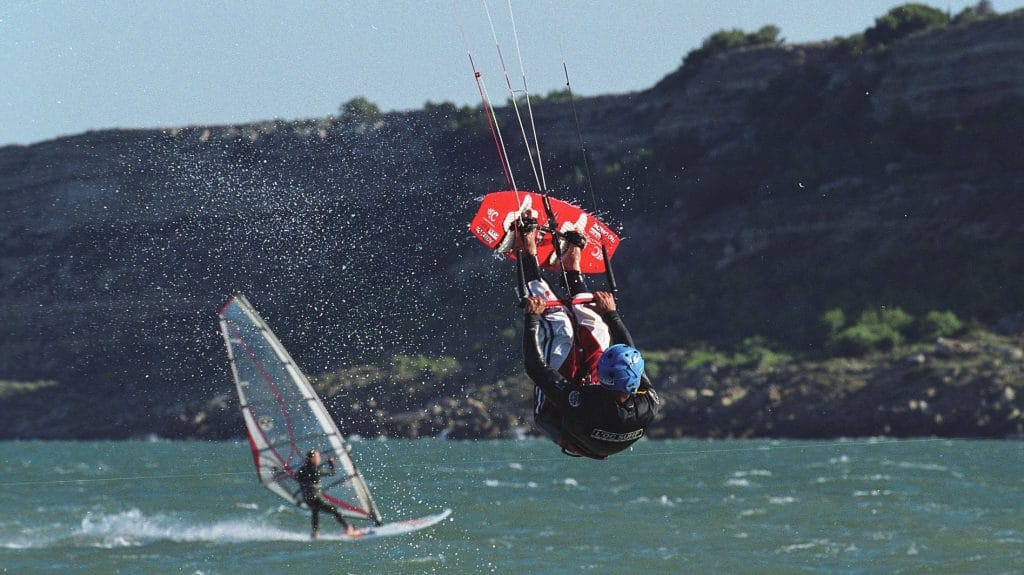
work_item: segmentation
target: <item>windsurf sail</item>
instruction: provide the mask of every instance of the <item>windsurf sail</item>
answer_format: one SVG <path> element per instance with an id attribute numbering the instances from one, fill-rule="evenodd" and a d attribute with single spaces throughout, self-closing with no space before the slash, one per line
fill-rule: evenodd
<path id="1" fill-rule="evenodd" d="M 293 504 L 305 506 L 295 474 L 309 449 L 317 449 L 325 460 L 333 457 L 338 465 L 337 475 L 324 476 L 323 496 L 348 517 L 371 520 L 381 526 L 383 521 L 369 490 L 351 455 L 351 449 L 306 377 L 300 370 L 284 347 L 243 295 L 235 295 L 219 311 L 221 331 L 224 339 L 258 477 L 263 486 Z"/>

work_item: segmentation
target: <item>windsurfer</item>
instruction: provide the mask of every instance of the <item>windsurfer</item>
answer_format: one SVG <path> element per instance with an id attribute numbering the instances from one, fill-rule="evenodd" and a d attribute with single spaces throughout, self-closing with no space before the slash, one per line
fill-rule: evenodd
<path id="1" fill-rule="evenodd" d="M 322 461 L 321 454 L 314 449 L 308 452 L 303 465 L 295 472 L 295 479 L 299 483 L 304 501 L 311 511 L 312 515 L 312 538 L 320 536 L 319 523 L 319 517 L 320 511 L 332 514 L 345 529 L 346 535 L 353 537 L 359 537 L 362 533 L 346 521 L 344 517 L 337 508 L 322 497 L 321 475 L 332 475 L 336 473 L 335 457 L 329 457 L 325 465 Z"/>
<path id="2" fill-rule="evenodd" d="M 537 256 L 537 227 L 534 212 L 528 209 L 518 224 L 518 257 L 522 258 L 523 271 L 530 296 L 525 303 L 524 349 L 526 370 L 535 384 L 535 421 L 538 427 L 569 454 L 601 459 L 625 449 L 641 437 L 661 407 L 660 399 L 644 372 L 644 362 L 618 312 L 613 294 L 606 292 L 594 292 L 592 302 L 548 307 L 547 302 L 558 299 L 540 274 Z M 563 285 L 574 298 L 586 292 L 580 267 L 581 249 L 585 243 L 582 235 L 569 233 L 562 255 Z"/>

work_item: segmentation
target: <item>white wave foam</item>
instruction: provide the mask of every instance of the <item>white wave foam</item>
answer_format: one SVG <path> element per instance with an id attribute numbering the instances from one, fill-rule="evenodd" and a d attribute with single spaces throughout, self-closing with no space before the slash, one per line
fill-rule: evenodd
<path id="1" fill-rule="evenodd" d="M 5 549 L 20 550 L 24 549 L 43 548 L 47 547 L 50 541 L 46 540 L 33 540 L 22 537 L 16 540 L 0 542 L 0 548 Z"/>
<path id="2" fill-rule="evenodd" d="M 494 479 L 484 479 L 484 485 L 488 487 L 497 487 L 520 488 L 535 488 L 539 486 L 535 481 L 529 481 L 524 483 L 520 482 L 507 482 Z"/>
<path id="3" fill-rule="evenodd" d="M 767 470 L 759 469 L 750 470 L 738 471 L 732 473 L 732 476 L 740 478 L 745 477 L 771 477 L 772 475 L 771 471 Z"/>
<path id="4" fill-rule="evenodd" d="M 789 553 L 796 551 L 811 549 L 820 546 L 828 545 L 828 540 L 815 540 L 808 542 L 791 544 L 784 546 L 780 549 L 782 552 Z"/>
<path id="5" fill-rule="evenodd" d="M 949 468 L 943 465 L 930 463 L 904 462 L 894 462 L 886 461 L 885 464 L 894 465 L 901 469 L 905 469 L 927 471 L 933 471 L 942 472 L 949 471 Z"/>
<path id="6" fill-rule="evenodd" d="M 883 490 L 875 489 L 873 490 L 857 490 L 853 492 L 853 497 L 874 497 L 887 496 L 892 494 L 892 490 Z"/>
<path id="7" fill-rule="evenodd" d="M 92 546 L 104 548 L 132 547 L 155 541 L 195 542 L 218 542 L 223 543 L 261 541 L 308 541 L 308 534 L 304 532 L 293 532 L 269 526 L 255 524 L 242 520 L 228 520 L 207 524 L 195 524 L 183 519 L 159 514 L 148 516 L 136 508 L 125 512 L 106 514 L 89 513 L 82 519 L 80 527 L 74 537 Z"/>
<path id="8" fill-rule="evenodd" d="M 415 557 L 405 560 L 406 562 L 414 564 L 433 562 L 438 562 L 443 563 L 447 560 L 444 554 L 439 554 L 437 555 L 429 555 L 425 556 Z"/>

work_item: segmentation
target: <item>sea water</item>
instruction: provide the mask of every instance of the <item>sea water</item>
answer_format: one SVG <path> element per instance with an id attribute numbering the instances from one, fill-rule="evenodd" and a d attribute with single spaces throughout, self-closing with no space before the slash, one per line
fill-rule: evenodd
<path id="1" fill-rule="evenodd" d="M 513 574 L 782 573 L 872 574 L 885 573 L 1024 574 L 1024 441 L 914 440 L 766 441 L 645 441 L 605 462 L 571 459 L 541 440 L 460 442 L 432 441 L 354 441 L 354 453 L 386 519 L 399 520 L 453 508 L 451 519 L 416 534 L 360 541 L 309 540 L 309 513 L 284 504 L 257 484 L 247 442 L 0 442 L 0 573 L 69 573 L 304 574 L 509 573 Z M 321 519 L 326 536 L 337 528 L 330 516 Z"/>

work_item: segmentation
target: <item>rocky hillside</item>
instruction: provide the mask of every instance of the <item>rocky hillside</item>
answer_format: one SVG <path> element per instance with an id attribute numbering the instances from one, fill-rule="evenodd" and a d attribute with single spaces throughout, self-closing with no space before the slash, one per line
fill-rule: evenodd
<path id="1" fill-rule="evenodd" d="M 0 437 L 226 436 L 239 433 L 230 380 L 215 321 L 218 305 L 239 290 L 257 306 L 305 370 L 313 374 L 373 368 L 373 380 L 413 355 L 455 358 L 460 373 L 402 408 L 372 407 L 385 418 L 363 431 L 391 431 L 435 408 L 478 412 L 502 432 L 522 422 L 498 414 L 497 397 L 520 397 L 510 269 L 490 257 L 465 231 L 477 196 L 505 185 L 477 111 L 435 104 L 413 112 L 332 117 L 301 122 L 97 132 L 31 145 L 0 148 L 0 193 L 4 212 L 0 233 Z M 881 48 L 852 53 L 841 43 L 756 46 L 712 54 L 697 67 L 682 67 L 647 91 L 577 101 L 602 213 L 624 229 L 625 242 L 616 257 L 624 315 L 643 348 L 668 354 L 705 344 L 725 348 L 757 335 L 795 354 L 823 352 L 820 314 L 835 307 L 854 315 L 866 309 L 901 306 L 916 315 L 946 309 L 982 327 L 1021 310 L 1024 226 L 1024 13 L 926 30 Z M 535 106 L 549 177 L 558 196 L 586 201 L 572 112 L 553 101 Z M 701 432 L 690 427 L 706 387 L 681 383 L 691 373 L 670 381 L 699 395 L 678 394 L 662 435 Z M 774 374 L 765 389 L 789 397 L 815 374 L 795 366 Z M 809 418 L 791 434 L 847 433 Z M 1012 398 L 1020 381 L 1010 377 L 993 393 Z M 749 424 L 739 435 L 776 433 L 780 427 Z M 935 377 L 961 383 L 965 373 L 950 367 Z M 878 410 L 871 400 L 848 404 L 867 414 Z M 886 427 L 849 427 L 849 433 L 883 433 Z M 913 433 L 943 432 L 934 420 Z M 521 187 L 529 173 L 517 165 Z"/>

